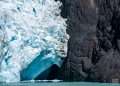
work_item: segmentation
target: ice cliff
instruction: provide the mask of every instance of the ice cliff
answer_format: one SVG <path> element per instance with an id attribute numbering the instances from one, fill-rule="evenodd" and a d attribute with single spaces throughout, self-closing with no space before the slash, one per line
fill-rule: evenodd
<path id="1" fill-rule="evenodd" d="M 38 57 L 41 59 L 52 59 L 53 63 L 53 64 L 57 64 L 59 66 L 61 62 L 61 58 L 62 58 L 66 57 L 67 51 L 67 42 L 69 37 L 66 32 L 66 19 L 63 19 L 60 14 L 61 10 L 60 11 L 60 6 L 62 5 L 59 1 L 51 0 L 0 0 L 0 48 L 0 81 L 14 82 L 19 81 L 20 81 L 20 71 L 28 67 L 29 64 L 38 56 L 42 54 L 44 54 L 43 57 Z"/>

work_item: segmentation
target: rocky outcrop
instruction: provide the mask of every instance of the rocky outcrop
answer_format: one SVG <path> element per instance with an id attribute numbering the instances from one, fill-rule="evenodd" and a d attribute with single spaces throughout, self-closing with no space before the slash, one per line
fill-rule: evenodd
<path id="1" fill-rule="evenodd" d="M 62 79 L 68 81 L 90 81 L 109 82 L 119 82 L 120 80 L 120 9 L 120 1 L 118 0 L 62 0 L 64 6 L 63 7 L 62 15 L 68 19 L 68 27 L 67 31 L 71 38 L 70 38 L 68 46 L 68 55 L 61 69 L 60 70 L 59 79 Z"/>
<path id="2" fill-rule="evenodd" d="M 96 46 L 96 27 L 97 23 L 96 6 L 95 2 L 92 0 L 62 0 L 64 4 L 63 9 L 63 13 L 62 13 L 68 20 L 68 27 L 67 31 L 70 36 L 70 38 L 68 46 L 68 54 L 67 59 L 66 59 L 61 72 L 63 74 L 60 74 L 60 79 L 63 79 L 69 81 L 73 81 L 86 80 L 89 75 L 90 70 L 92 66 L 93 66 L 91 62 L 92 56 L 93 51 Z"/>
<path id="3" fill-rule="evenodd" d="M 96 53 L 92 56 L 94 56 L 93 60 L 94 66 L 92 69 L 93 76 L 91 73 L 91 75 L 93 80 L 97 81 L 106 82 L 113 82 L 115 81 L 120 82 L 120 45 L 119 47 L 120 43 L 120 12 L 120 1 L 118 0 L 98 0 L 98 9 L 99 7 L 98 13 L 98 20 L 96 28 L 96 36 L 98 41 L 97 46 L 95 49 Z M 95 60 L 96 58 L 96 62 Z"/>

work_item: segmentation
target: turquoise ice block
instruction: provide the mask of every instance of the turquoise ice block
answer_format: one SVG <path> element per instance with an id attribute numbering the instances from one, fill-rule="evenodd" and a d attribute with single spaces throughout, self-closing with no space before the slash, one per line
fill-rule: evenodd
<path id="1" fill-rule="evenodd" d="M 43 72 L 47 70 L 48 72 L 46 72 L 46 75 L 45 73 L 44 77 L 47 77 L 48 74 L 47 73 L 49 73 L 49 69 L 52 65 L 59 63 L 61 62 L 59 60 L 50 58 L 42 59 L 41 58 L 39 55 L 35 60 L 34 59 L 30 65 L 29 64 L 27 68 L 21 71 L 21 80 L 30 80 L 34 79 L 39 75 L 43 73 Z"/>

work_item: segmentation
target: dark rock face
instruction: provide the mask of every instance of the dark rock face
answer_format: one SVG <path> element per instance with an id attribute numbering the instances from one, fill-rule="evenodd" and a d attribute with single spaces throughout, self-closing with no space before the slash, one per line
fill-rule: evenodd
<path id="1" fill-rule="evenodd" d="M 120 19 L 120 0 L 98 0 L 98 7 L 99 9 L 97 26 L 96 27 L 96 36 L 98 40 L 97 47 L 95 48 L 96 54 L 93 55 L 93 60 L 98 59 L 95 61 L 91 61 L 94 63 L 94 67 L 92 69 L 93 76 L 91 73 L 91 75 L 95 81 L 108 82 L 114 82 L 115 79 L 119 81 L 118 82 L 120 81 L 120 21 L 119 23 Z"/>
<path id="2" fill-rule="evenodd" d="M 68 46 L 68 54 L 67 58 L 64 63 L 62 69 L 60 76 L 60 78 L 69 81 L 76 81 L 83 80 L 83 81 L 87 79 L 89 75 L 91 67 L 94 65 L 91 63 L 92 55 L 93 52 L 95 47 L 96 47 L 96 29 L 97 21 L 96 6 L 95 2 L 92 0 L 62 0 L 64 4 L 63 9 L 63 15 L 65 14 L 64 18 L 65 17 L 67 17 L 68 21 L 68 31 L 67 31 L 70 36 L 70 38 Z"/>
<path id="3" fill-rule="evenodd" d="M 116 81 L 119 82 L 120 78 L 120 9 L 120 0 L 61 0 L 63 3 L 63 8 L 62 15 L 68 19 L 68 31 L 67 31 L 71 38 L 70 38 L 68 46 L 68 55 L 60 71 L 58 78 L 63 80 L 70 81 L 91 81 L 108 82 L 112 82 Z"/>

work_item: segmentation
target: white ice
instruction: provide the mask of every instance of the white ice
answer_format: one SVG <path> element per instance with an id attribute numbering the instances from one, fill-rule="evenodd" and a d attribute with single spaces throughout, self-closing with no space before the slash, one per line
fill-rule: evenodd
<path id="1" fill-rule="evenodd" d="M 13 82 L 20 81 L 20 71 L 27 67 L 43 50 L 50 50 L 53 52 L 50 52 L 52 56 L 53 55 L 54 58 L 51 57 L 51 59 L 53 59 L 57 58 L 57 55 L 62 58 L 66 57 L 67 53 L 67 44 L 69 37 L 66 32 L 66 27 L 67 27 L 66 23 L 66 19 L 62 18 L 60 14 L 61 11 L 59 7 L 62 5 L 59 1 L 51 0 L 0 0 L 0 81 Z"/>

